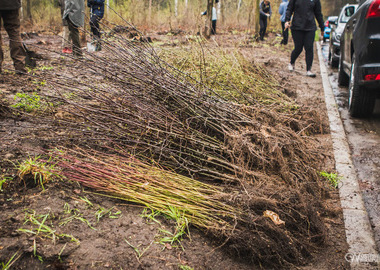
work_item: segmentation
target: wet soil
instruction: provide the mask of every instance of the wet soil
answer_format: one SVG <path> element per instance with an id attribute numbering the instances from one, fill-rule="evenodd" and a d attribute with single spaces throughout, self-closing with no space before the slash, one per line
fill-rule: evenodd
<path id="1" fill-rule="evenodd" d="M 75 183 L 70 182 L 56 181 L 45 185 L 45 192 L 38 187 L 26 188 L 24 183 L 5 183 L 0 194 L 0 261 L 6 263 L 15 254 L 13 269 L 191 269 L 186 267 L 197 269 L 261 269 L 232 255 L 214 239 L 209 237 L 195 228 L 190 227 L 190 236 L 182 240 L 180 244 L 164 244 L 157 243 L 162 236 L 162 230 L 175 231 L 173 222 L 159 216 L 156 221 L 142 216 L 144 208 L 138 205 L 128 204 L 122 201 L 97 195 Z M 63 131 L 55 130 L 39 118 L 24 116 L 15 109 L 9 107 L 16 93 L 39 91 L 44 91 L 37 76 L 18 76 L 6 71 L 0 78 L 0 175 L 5 175 L 17 179 L 15 165 L 28 157 L 40 153 L 58 143 L 57 134 Z M 301 55 L 296 65 L 296 72 L 290 74 L 286 69 L 291 49 L 291 44 L 281 48 L 277 36 L 271 36 L 262 43 L 247 42 L 246 35 L 222 34 L 212 38 L 216 45 L 239 50 L 246 58 L 260 63 L 277 76 L 285 92 L 299 103 L 320 112 L 320 127 L 328 127 L 324 101 L 322 84 L 319 76 L 313 79 L 304 77 L 304 54 Z M 347 249 L 338 192 L 331 188 L 322 202 L 321 215 L 328 231 L 326 244 L 314 253 L 308 264 L 293 268 L 304 269 L 349 269 L 349 265 L 344 259 Z M 59 76 L 64 72 L 62 64 L 65 60 L 51 51 L 59 50 L 60 42 L 54 35 L 43 33 L 26 41 L 43 57 L 38 61 L 36 74 L 43 71 L 45 67 L 55 67 L 51 72 Z M 314 138 L 319 142 L 316 150 L 324 157 L 325 171 L 334 171 L 331 142 L 328 128 Z M 185 43 L 185 36 L 170 37 L 156 36 L 166 47 Z M 7 58 L 3 69 L 12 69 L 10 59 Z M 314 64 L 313 71 L 319 74 L 317 58 Z M 33 234 L 24 230 L 34 230 Z M 48 230 L 43 225 L 53 230 Z"/>

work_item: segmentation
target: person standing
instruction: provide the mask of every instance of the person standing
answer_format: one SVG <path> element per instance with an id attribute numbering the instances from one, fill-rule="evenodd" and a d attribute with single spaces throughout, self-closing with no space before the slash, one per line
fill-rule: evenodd
<path id="1" fill-rule="evenodd" d="M 295 61 L 301 53 L 303 49 L 305 49 L 306 70 L 306 76 L 313 77 L 317 77 L 311 70 L 313 59 L 313 48 L 316 28 L 315 17 L 317 20 L 323 36 L 324 28 L 323 16 L 321 10 L 321 5 L 320 0 L 290 0 L 286 11 L 285 22 L 285 28 L 291 28 L 291 31 L 294 43 L 294 49 L 291 54 L 288 70 L 293 71 L 295 67 Z M 293 15 L 292 23 L 290 25 L 290 20 Z"/>
<path id="2" fill-rule="evenodd" d="M 259 18 L 260 28 L 259 32 L 260 38 L 260 40 L 264 41 L 264 37 L 266 33 L 267 25 L 267 19 L 271 16 L 272 12 L 271 6 L 269 0 L 263 0 L 260 4 L 259 8 L 260 14 Z"/>
<path id="3" fill-rule="evenodd" d="M 21 0 L 0 0 L 0 24 L 2 19 L 4 27 L 9 37 L 10 54 L 14 64 L 15 69 L 17 74 L 22 74 L 26 73 L 25 63 L 25 59 L 26 53 L 23 46 L 21 38 L 20 29 L 21 25 L 20 20 L 19 10 L 21 6 Z M 2 44 L 1 33 L 0 34 L 0 74 L 2 70 L 1 66 L 4 59 L 4 56 L 2 48 Z M 0 25 L 0 31 L 1 29 L 1 23 Z"/>
<path id="4" fill-rule="evenodd" d="M 104 0 L 88 0 L 87 4 L 90 9 L 90 24 L 93 42 L 94 40 L 96 44 L 95 51 L 99 51 L 101 50 L 100 39 L 101 36 L 99 23 L 102 18 L 103 18 L 104 14 Z"/>
<path id="5" fill-rule="evenodd" d="M 62 47 L 63 47 L 62 52 L 63 53 L 71 54 L 72 52 L 70 41 L 69 30 L 67 20 L 63 18 L 65 7 L 65 0 L 59 0 L 58 3 L 59 7 L 60 5 L 62 21 L 63 30 L 63 34 Z"/>
<path id="6" fill-rule="evenodd" d="M 279 7 L 279 14 L 281 15 L 280 19 L 282 28 L 282 34 L 283 38 L 280 44 L 287 45 L 288 41 L 288 28 L 285 28 L 285 17 L 288 4 L 288 0 L 282 0 L 282 2 Z"/>
<path id="7" fill-rule="evenodd" d="M 73 55 L 77 57 L 82 57 L 82 54 L 79 33 L 79 27 L 83 27 L 84 23 L 84 0 L 65 0 L 65 8 L 63 18 L 67 20 L 70 34 L 70 37 L 72 41 L 73 47 Z"/>

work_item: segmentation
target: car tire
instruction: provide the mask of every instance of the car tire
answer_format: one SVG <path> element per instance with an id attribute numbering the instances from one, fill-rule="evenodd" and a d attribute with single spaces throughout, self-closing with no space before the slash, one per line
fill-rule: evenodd
<path id="1" fill-rule="evenodd" d="M 331 60 L 331 67 L 336 68 L 340 67 L 339 66 L 339 59 L 333 58 Z"/>
<path id="2" fill-rule="evenodd" d="M 332 57 L 331 50 L 329 47 L 328 61 L 329 64 L 331 64 L 331 59 Z M 331 46 L 330 44 L 329 46 Z"/>
<path id="3" fill-rule="evenodd" d="M 344 72 L 343 67 L 342 61 L 342 57 L 341 57 L 340 56 L 338 71 L 338 82 L 339 86 L 348 86 L 349 82 L 349 76 Z M 342 56 L 342 53 L 341 55 Z"/>
<path id="4" fill-rule="evenodd" d="M 350 115 L 354 117 L 367 117 L 371 115 L 373 111 L 375 104 L 376 98 L 376 94 L 374 90 L 366 89 L 363 85 L 359 85 L 359 81 L 362 76 L 361 72 L 359 71 L 355 56 L 353 56 L 352 63 L 350 78 L 349 83 L 349 99 L 348 103 L 349 111 Z"/>
<path id="5" fill-rule="evenodd" d="M 329 50 L 328 61 L 332 68 L 338 68 L 339 64 L 339 58 L 335 58 L 332 56 L 331 49 Z"/>

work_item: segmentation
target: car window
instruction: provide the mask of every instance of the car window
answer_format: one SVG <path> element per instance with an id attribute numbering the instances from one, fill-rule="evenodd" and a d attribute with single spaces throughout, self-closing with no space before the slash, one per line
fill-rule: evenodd
<path id="1" fill-rule="evenodd" d="M 342 11 L 341 16 L 339 22 L 343 23 L 347 23 L 350 18 L 354 13 L 355 12 L 355 8 L 354 6 L 351 6 L 347 7 Z"/>

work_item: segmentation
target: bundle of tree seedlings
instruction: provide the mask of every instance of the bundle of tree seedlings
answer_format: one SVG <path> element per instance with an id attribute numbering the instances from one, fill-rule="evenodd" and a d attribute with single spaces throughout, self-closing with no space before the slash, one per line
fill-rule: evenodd
<path id="1" fill-rule="evenodd" d="M 321 188 L 316 168 L 318 154 L 313 147 L 313 140 L 304 135 L 317 127 L 310 123 L 310 116 L 303 120 L 304 112 L 300 110 L 290 111 L 280 110 L 248 98 L 240 102 L 247 93 L 232 85 L 226 86 L 223 94 L 195 79 L 160 58 L 153 47 L 146 43 L 135 43 L 122 35 L 116 34 L 104 41 L 102 54 L 87 54 L 83 61 L 66 61 L 66 72 L 60 77 L 51 77 L 46 73 L 46 80 L 54 91 L 54 98 L 49 94 L 49 100 L 59 101 L 58 110 L 65 111 L 64 116 L 57 117 L 55 124 L 64 129 L 65 135 L 77 144 L 96 149 L 101 152 L 88 153 L 84 151 L 70 152 L 61 161 L 61 166 L 67 169 L 67 177 L 100 191 L 119 198 L 159 208 L 155 203 L 159 198 L 174 206 L 182 204 L 183 210 L 193 217 L 193 224 L 214 236 L 239 255 L 260 264 L 275 267 L 303 263 L 310 255 L 316 243 L 322 243 L 324 239 L 324 226 L 316 210 L 320 206 L 319 199 Z M 256 69 L 258 83 L 251 88 L 264 86 L 267 72 L 263 67 Z M 201 203 L 202 207 L 200 216 L 191 211 L 193 203 Z M 177 188 L 182 185 L 179 197 L 178 191 L 164 192 L 165 187 L 173 186 Z M 275 218 L 267 212 L 276 213 L 282 222 L 274 222 Z M 149 184 L 145 185 L 146 181 L 159 184 L 158 191 Z M 201 197 L 193 202 L 193 191 Z M 167 171 L 150 166 L 156 163 Z M 150 199 L 141 202 L 141 195 Z M 127 155 L 137 156 L 136 160 Z"/>
<path id="2" fill-rule="evenodd" d="M 225 246 L 242 258 L 246 258 L 258 264 L 276 268 L 288 267 L 295 263 L 303 263 L 309 255 L 314 242 L 322 241 L 324 236 L 323 227 L 310 205 L 301 194 L 294 189 L 289 189 L 279 185 L 273 185 L 277 190 L 278 194 L 265 194 L 268 190 L 263 193 L 263 189 L 257 190 L 250 188 L 244 192 L 239 186 L 227 187 L 207 184 L 142 161 L 122 150 L 118 150 L 116 155 L 89 149 L 77 148 L 75 149 L 61 149 L 53 151 L 54 163 L 62 169 L 63 176 L 72 181 L 76 181 L 96 192 L 115 198 L 143 205 L 156 213 L 166 213 L 175 211 L 177 217 L 185 226 L 184 230 L 188 231 L 193 225 L 212 237 L 218 245 Z"/>

